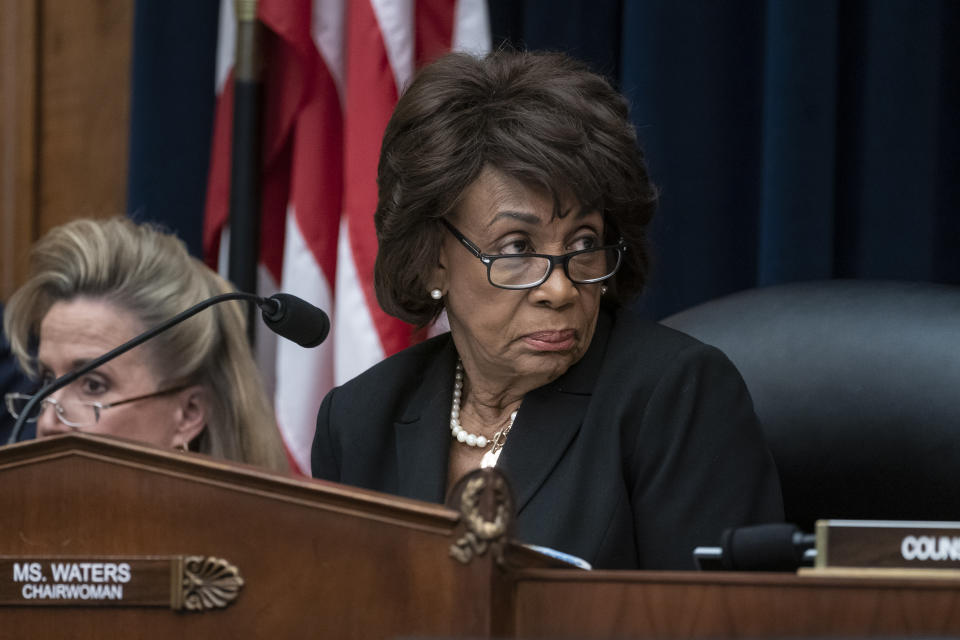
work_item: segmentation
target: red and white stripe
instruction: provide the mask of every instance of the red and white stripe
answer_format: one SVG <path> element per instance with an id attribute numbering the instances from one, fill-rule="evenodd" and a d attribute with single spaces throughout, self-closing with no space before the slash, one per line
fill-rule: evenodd
<path id="1" fill-rule="evenodd" d="M 283 289 L 330 311 L 333 326 L 327 342 L 312 351 L 258 332 L 258 355 L 267 384 L 274 389 L 278 422 L 293 463 L 301 473 L 310 473 L 309 456 L 318 406 L 325 393 L 385 357 L 412 344 L 411 327 L 385 314 L 376 303 L 372 274 L 377 247 L 372 216 L 376 205 L 376 169 L 383 131 L 398 97 L 417 66 L 452 48 L 481 54 L 490 48 L 486 0 L 259 0 L 258 16 L 270 34 L 266 41 L 268 64 L 265 76 L 263 194 L 261 229 L 261 296 Z M 218 98 L 203 240 L 208 257 L 217 255 L 227 232 L 232 85 L 229 73 L 235 35 L 231 0 L 222 1 L 217 83 Z"/>

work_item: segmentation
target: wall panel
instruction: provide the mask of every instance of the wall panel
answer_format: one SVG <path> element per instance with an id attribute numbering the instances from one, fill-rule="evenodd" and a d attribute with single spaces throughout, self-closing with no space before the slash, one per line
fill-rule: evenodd
<path id="1" fill-rule="evenodd" d="M 0 295 L 5 300 L 24 277 L 27 253 L 32 242 L 50 228 L 79 216 L 103 217 L 121 214 L 125 211 L 130 72 L 134 2 L 123 0 L 0 0 L 0 100 L 4 117 L 0 132 L 0 251 Z"/>
<path id="2" fill-rule="evenodd" d="M 34 0 L 0 0 L 0 298 L 6 299 L 22 279 L 26 268 L 25 251 L 36 234 L 36 180 L 37 55 L 39 6 Z"/>

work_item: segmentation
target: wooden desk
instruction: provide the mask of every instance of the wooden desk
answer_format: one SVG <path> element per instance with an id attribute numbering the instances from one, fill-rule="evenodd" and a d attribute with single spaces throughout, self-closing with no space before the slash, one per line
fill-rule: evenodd
<path id="1" fill-rule="evenodd" d="M 511 631 L 518 638 L 672 638 L 826 636 L 952 636 L 960 634 L 960 580 L 875 579 L 799 576 L 788 574 L 665 572 L 583 572 L 567 570 L 520 570 L 513 573 L 513 623 Z"/>
<path id="2" fill-rule="evenodd" d="M 194 555 L 225 558 L 238 567 L 244 582 L 237 599 L 224 608 L 202 612 L 176 611 L 165 605 L 136 606 L 130 601 L 103 603 L 109 606 L 40 606 L 34 601 L 0 607 L 0 638 L 248 638 L 326 637 L 335 638 L 666 638 L 960 635 L 960 580 L 871 580 L 775 575 L 674 572 L 589 572 L 552 568 L 556 563 L 513 544 L 505 546 L 502 564 L 490 548 L 464 563 L 451 557 L 451 549 L 464 539 L 466 512 L 330 483 L 287 477 L 190 454 L 181 454 L 101 437 L 72 434 L 0 448 L 0 557 L 74 557 Z M 22 575 L 11 591 L 16 594 L 26 580 Z"/>

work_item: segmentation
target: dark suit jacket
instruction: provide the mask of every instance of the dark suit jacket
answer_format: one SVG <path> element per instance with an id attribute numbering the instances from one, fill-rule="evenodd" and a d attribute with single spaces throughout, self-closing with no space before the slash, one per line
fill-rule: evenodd
<path id="1" fill-rule="evenodd" d="M 731 362 L 720 352 L 670 328 L 641 320 L 623 309 L 615 314 L 601 312 L 593 341 L 584 357 L 559 379 L 525 396 L 498 465 L 510 480 L 517 504 L 516 537 L 522 541 L 552 547 L 584 558 L 598 568 L 693 568 L 692 549 L 698 545 L 718 545 L 721 532 L 728 527 L 783 520 L 783 512 L 778 478 L 743 381 Z M 321 406 L 312 453 L 313 476 L 427 501 L 443 502 L 451 437 L 448 427 L 456 353 L 449 334 L 443 334 L 389 358 L 326 396 Z"/>
<path id="2" fill-rule="evenodd" d="M 36 385 L 29 380 L 19 367 L 11 351 L 5 335 L 0 332 L 0 446 L 5 444 L 16 421 L 9 413 L 6 407 L 4 396 L 9 392 L 31 392 L 35 390 Z M 35 434 L 35 423 L 27 423 L 21 432 L 19 440 L 32 439 Z M 0 304 L 0 318 L 3 313 L 3 306 Z"/>

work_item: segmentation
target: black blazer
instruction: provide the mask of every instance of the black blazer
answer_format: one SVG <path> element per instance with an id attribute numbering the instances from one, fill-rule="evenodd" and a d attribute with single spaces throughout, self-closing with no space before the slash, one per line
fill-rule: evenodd
<path id="1" fill-rule="evenodd" d="M 32 383 L 26 375 L 20 368 L 12 353 L 6 336 L 0 330 L 0 446 L 5 444 L 16 421 L 9 413 L 6 407 L 4 397 L 7 392 L 21 392 L 28 393 L 36 390 L 36 383 Z M 18 440 L 27 440 L 35 437 L 36 422 L 29 422 L 25 424 Z M 3 305 L 0 305 L 0 318 L 3 314 Z"/>
<path id="2" fill-rule="evenodd" d="M 777 474 L 741 377 L 726 356 L 688 336 L 621 310 L 613 315 L 602 310 L 593 340 L 585 356 L 557 380 L 526 395 L 498 464 L 510 480 L 517 506 L 516 537 L 521 541 L 553 547 L 584 558 L 598 568 L 693 568 L 692 549 L 699 545 L 716 545 L 725 527 L 783 520 L 783 510 Z M 390 357 L 326 396 L 320 409 L 312 453 L 313 476 L 430 502 L 444 502 L 450 438 L 449 423 L 456 352 L 449 334 L 441 335 Z"/>

